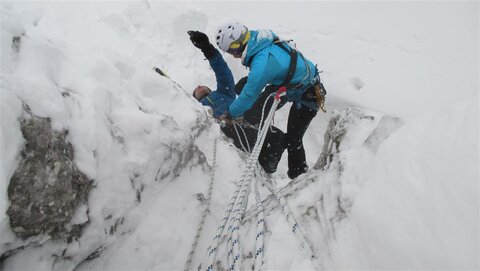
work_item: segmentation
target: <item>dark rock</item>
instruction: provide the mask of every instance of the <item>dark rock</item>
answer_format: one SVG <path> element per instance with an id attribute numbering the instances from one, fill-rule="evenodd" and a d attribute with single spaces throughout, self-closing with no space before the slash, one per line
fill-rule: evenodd
<path id="1" fill-rule="evenodd" d="M 333 159 L 334 155 L 340 151 L 340 146 L 346 135 L 349 130 L 355 125 L 362 121 L 372 122 L 375 120 L 374 116 L 369 115 L 360 108 L 347 108 L 347 109 L 334 115 L 330 120 L 327 128 L 324 135 L 324 144 L 320 155 L 316 163 L 313 168 L 316 170 L 325 169 Z M 340 168 L 342 167 L 340 164 Z"/>
<path id="2" fill-rule="evenodd" d="M 21 160 L 19 166 L 11 178 L 8 189 L 8 195 L 10 203 L 7 213 L 9 217 L 11 229 L 18 237 L 25 238 L 40 234 L 50 235 L 55 239 L 60 239 L 68 241 L 81 235 L 81 225 L 69 225 L 77 206 L 87 202 L 87 197 L 92 185 L 92 181 L 79 171 L 73 162 L 74 154 L 72 145 L 66 141 L 67 131 L 52 131 L 49 118 L 32 117 L 21 121 L 21 129 L 26 141 L 25 147 L 21 154 Z"/>

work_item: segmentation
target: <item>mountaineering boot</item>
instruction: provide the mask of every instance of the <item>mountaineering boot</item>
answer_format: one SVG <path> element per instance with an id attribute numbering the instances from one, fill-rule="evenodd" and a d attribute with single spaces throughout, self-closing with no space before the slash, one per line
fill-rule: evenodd
<path id="1" fill-rule="evenodd" d="M 287 173 L 288 177 L 293 180 L 294 179 L 298 177 L 298 176 L 307 172 L 308 172 L 309 168 L 308 165 L 305 164 L 304 167 L 296 167 L 292 169 L 289 169 Z"/>
<path id="2" fill-rule="evenodd" d="M 276 172 L 277 168 L 287 144 L 286 145 L 285 134 L 281 130 L 273 126 L 272 126 L 267 135 L 263 146 L 259 156 L 259 162 L 262 167 L 266 173 L 272 173 Z"/>

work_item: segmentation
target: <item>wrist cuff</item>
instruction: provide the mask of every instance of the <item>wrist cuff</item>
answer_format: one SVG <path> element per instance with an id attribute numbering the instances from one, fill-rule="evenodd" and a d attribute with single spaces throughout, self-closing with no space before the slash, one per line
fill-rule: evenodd
<path id="1" fill-rule="evenodd" d="M 214 57 L 217 52 L 218 54 L 218 50 L 211 44 L 209 44 L 209 46 L 205 48 L 202 48 L 201 50 L 204 55 L 208 60 Z"/>

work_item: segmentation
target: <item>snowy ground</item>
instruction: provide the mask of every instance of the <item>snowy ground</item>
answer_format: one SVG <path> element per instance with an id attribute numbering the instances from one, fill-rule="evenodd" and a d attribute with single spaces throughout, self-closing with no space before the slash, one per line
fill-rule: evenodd
<path id="1" fill-rule="evenodd" d="M 309 165 L 314 166 L 321 151 L 328 122 L 331 116 L 343 115 L 348 133 L 327 170 L 314 172 L 301 181 L 314 180 L 307 187 L 290 193 L 288 201 L 325 269 L 479 269 L 479 2 L 248 2 L 65 2 L 2 2 L 1 15 L 0 254 L 31 242 L 44 245 L 28 246 L 0 264 L 6 270 L 157 270 L 183 269 L 203 207 L 197 193 L 207 193 L 214 138 L 220 138 L 211 214 L 208 218 L 194 260 L 195 266 L 202 260 L 240 175 L 244 157 L 221 136 L 217 125 L 199 105 L 188 95 L 197 84 L 214 85 L 214 77 L 201 53 L 192 46 L 185 32 L 191 29 L 204 31 L 210 35 L 223 20 L 236 18 L 252 29 L 270 28 L 283 37 L 294 39 L 302 53 L 318 64 L 328 91 L 327 112 L 315 118 L 304 139 Z M 78 167 L 97 184 L 90 196 L 88 218 L 81 209 L 76 220 L 91 220 L 83 236 L 70 244 L 50 241 L 43 237 L 22 241 L 15 238 L 8 226 L 6 188 L 18 163 L 17 156 L 24 144 L 17 120 L 24 114 L 21 103 L 28 104 L 34 114 L 51 118 L 55 129 L 69 129 Z M 267 215 L 266 269 L 312 269 L 312 265 L 299 248 L 276 204 Z M 383 116 L 399 117 L 404 124 L 376 148 L 367 140 Z M 233 58 L 225 56 L 237 79 L 249 72 Z M 160 67 L 185 88 L 187 93 L 151 70 L 152 65 Z M 274 176 L 278 186 L 287 185 L 285 158 Z M 284 129 L 288 110 L 280 110 L 275 119 L 276 125 Z M 246 221 L 241 236 L 250 237 L 251 221 Z M 261 194 L 267 198 L 268 191 L 262 187 Z M 246 248 L 252 246 L 252 241 L 245 241 Z"/>

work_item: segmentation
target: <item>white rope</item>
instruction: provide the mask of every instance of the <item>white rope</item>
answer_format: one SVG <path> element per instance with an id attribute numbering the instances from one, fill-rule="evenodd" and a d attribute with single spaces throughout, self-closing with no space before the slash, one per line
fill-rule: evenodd
<path id="1" fill-rule="evenodd" d="M 313 249 L 308 242 L 304 233 L 301 229 L 290 208 L 286 200 L 279 191 L 277 191 L 271 183 L 265 182 L 267 187 L 274 196 L 279 202 L 283 213 L 295 236 L 299 245 L 310 259 L 313 264 L 315 269 L 319 270 L 320 268 L 319 258 L 315 254 Z M 260 196 L 257 189 L 256 191 L 257 209 L 257 230 L 255 250 L 255 261 L 254 270 L 260 270 L 263 263 L 263 259 L 264 255 L 263 251 L 264 226 L 263 207 L 259 201 Z M 236 265 L 236 262 L 240 260 L 238 232 L 239 218 L 232 221 L 235 223 L 232 227 L 232 233 L 233 255 L 234 255 L 233 264 L 229 263 L 229 270 L 239 270 L 240 264 Z M 276 106 L 279 105 L 274 103 L 267 117 L 268 125 L 261 123 L 257 138 L 265 138 L 268 128 L 273 120 L 273 115 L 271 117 L 270 114 L 275 113 Z M 262 115 L 261 120 L 263 120 L 265 109 L 268 99 L 264 104 L 262 111 Z M 230 256 L 232 251 L 230 249 L 228 256 Z M 234 248 L 238 245 L 238 249 Z M 260 143 L 258 140 L 256 144 Z M 259 145 L 262 146 L 263 142 Z M 244 212 L 240 215 L 243 216 Z"/>
<path id="2" fill-rule="evenodd" d="M 319 259 L 315 254 L 313 249 L 307 241 L 307 239 L 304 233 L 300 227 L 291 210 L 286 200 L 279 190 L 275 189 L 272 183 L 268 182 L 267 180 L 263 180 L 265 184 L 270 191 L 279 202 L 282 211 L 293 233 L 296 238 L 299 245 L 310 259 L 312 262 L 316 270 L 320 270 L 320 266 Z"/>
<path id="3" fill-rule="evenodd" d="M 263 122 L 263 125 L 260 125 L 256 143 L 252 154 L 249 158 L 247 166 L 248 171 L 245 173 L 244 187 L 240 193 L 244 192 L 239 199 L 240 200 L 235 211 L 232 219 L 233 225 L 230 230 L 231 242 L 232 247 L 228 249 L 229 255 L 233 255 L 233 263 L 229 265 L 229 270 L 240 270 L 241 262 L 241 257 L 239 233 L 239 225 L 242 217 L 245 211 L 248 194 L 245 193 L 250 184 L 250 180 L 253 178 L 259 154 L 263 145 L 267 133 L 271 123 L 278 104 L 281 100 L 275 100 L 266 118 Z M 262 116 L 261 120 L 263 120 L 264 110 L 262 110 Z M 265 109 L 266 101 L 263 108 Z M 230 254 L 231 251 L 234 255 Z"/>
<path id="4" fill-rule="evenodd" d="M 264 211 L 262 201 L 258 188 L 259 183 L 257 178 L 255 182 L 255 196 L 256 200 L 257 218 L 257 223 L 256 227 L 257 227 L 255 246 L 254 261 L 254 271 L 258 271 L 261 270 L 264 262 L 264 252 L 263 254 L 264 248 L 265 228 Z"/>
<path id="5" fill-rule="evenodd" d="M 238 237 L 239 226 L 241 219 L 242 215 L 245 211 L 245 209 L 248 203 L 248 197 L 250 190 L 249 188 L 250 184 L 250 180 L 252 176 L 250 167 L 248 167 L 250 172 L 248 174 L 245 178 L 243 183 L 241 192 L 237 202 L 235 206 L 233 215 L 231 218 L 231 224 L 228 229 L 229 238 L 227 244 L 227 250 L 228 252 L 227 257 L 229 265 L 229 270 L 239 270 L 239 263 L 241 255 L 240 254 L 240 241 Z"/>
<path id="6" fill-rule="evenodd" d="M 197 229 L 196 235 L 194 239 L 194 242 L 191 247 L 184 269 L 186 271 L 190 270 L 191 265 L 196 248 L 207 216 L 210 212 L 211 198 L 213 190 L 213 184 L 215 176 L 216 163 L 217 149 L 217 140 L 216 137 L 214 141 L 213 154 L 212 169 L 211 171 L 209 187 L 208 188 L 205 207 L 202 213 L 201 221 Z"/>
<path id="7" fill-rule="evenodd" d="M 213 264 L 215 260 L 217 253 L 217 249 L 220 242 L 220 241 L 224 239 L 225 235 L 223 235 L 224 229 L 228 226 L 227 223 L 231 214 L 237 198 L 241 188 L 241 182 L 239 182 L 232 198 L 231 199 L 230 203 L 227 205 L 227 209 L 223 218 L 222 219 L 222 223 L 223 224 L 218 227 L 217 232 L 212 241 L 212 244 L 208 247 L 207 252 L 208 262 L 207 270 L 213 270 Z"/>
<path id="8" fill-rule="evenodd" d="M 232 121 L 233 126 L 236 133 L 238 139 L 242 148 L 245 152 L 250 153 L 251 149 L 250 150 L 250 145 L 245 131 L 241 125 L 236 123 L 235 121 Z M 242 141 L 242 137 L 240 135 L 238 131 L 237 127 L 238 125 L 243 134 L 243 138 L 244 138 L 246 142 L 247 148 L 244 145 Z"/>
<path id="9" fill-rule="evenodd" d="M 228 250 L 229 254 L 234 258 L 230 260 L 229 269 L 232 270 L 239 270 L 241 265 L 240 245 L 238 235 L 239 223 L 245 210 L 248 195 L 247 190 L 254 173 L 255 166 L 266 136 L 268 128 L 272 122 L 273 116 L 280 99 L 275 99 L 273 104 L 268 114 L 263 126 L 259 131 L 256 143 L 248 159 L 241 178 L 236 190 L 227 208 L 225 218 L 224 216 L 222 225 L 218 228 L 217 233 L 214 238 L 213 243 L 208 249 L 208 258 L 206 270 L 213 270 L 218 246 L 227 223 L 230 223 L 229 229 L 231 246 Z M 262 111 L 262 120 L 264 115 Z"/>
<path id="10" fill-rule="evenodd" d="M 230 223 L 229 219 L 239 195 L 242 187 L 242 181 L 240 180 L 228 205 L 227 204 L 227 209 L 223 218 L 222 219 L 222 224 L 218 227 L 217 232 L 212 241 L 212 244 L 208 247 L 207 252 L 208 261 L 207 270 L 213 270 L 213 264 L 215 260 L 217 253 L 217 249 L 220 241 L 225 239 L 226 235 L 227 234 L 223 234 L 224 231 Z"/>

